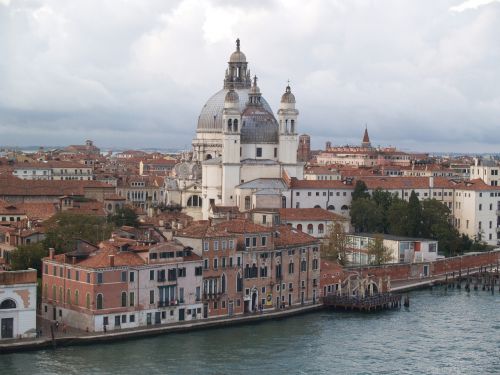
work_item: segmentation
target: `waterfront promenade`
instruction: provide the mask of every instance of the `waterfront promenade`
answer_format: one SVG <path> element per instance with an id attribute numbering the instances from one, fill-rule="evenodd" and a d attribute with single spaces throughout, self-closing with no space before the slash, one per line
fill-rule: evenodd
<path id="1" fill-rule="evenodd" d="M 324 308 L 321 303 L 307 305 L 294 307 L 278 311 L 247 314 L 236 316 L 211 318 L 207 319 L 161 325 L 156 325 L 145 327 L 104 332 L 87 332 L 69 328 L 64 329 L 61 325 L 54 332 L 54 340 L 51 336 L 51 325 L 54 329 L 52 322 L 39 318 L 39 326 L 42 330 L 42 337 L 34 339 L 6 340 L 0 343 L 0 354 L 28 350 L 35 350 L 68 346 L 73 345 L 86 345 L 98 342 L 103 343 L 150 336 L 154 336 L 171 333 L 178 333 L 213 328 L 225 327 L 256 323 L 268 320 L 275 320 L 312 312 Z"/>

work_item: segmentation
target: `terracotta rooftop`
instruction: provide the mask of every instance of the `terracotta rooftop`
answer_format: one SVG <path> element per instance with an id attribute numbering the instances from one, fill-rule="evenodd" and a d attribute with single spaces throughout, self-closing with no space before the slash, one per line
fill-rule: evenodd
<path id="1" fill-rule="evenodd" d="M 308 245 L 315 244 L 319 243 L 319 240 L 305 233 L 289 227 L 285 225 L 275 228 L 275 233 L 278 235 L 274 237 L 274 243 L 276 248 L 282 247 L 299 245 Z"/>
<path id="2" fill-rule="evenodd" d="M 347 219 L 340 215 L 321 208 L 283 208 L 279 210 L 280 216 L 282 221 L 293 220 L 305 220 L 316 221 L 325 220 L 342 221 L 346 221 Z"/>

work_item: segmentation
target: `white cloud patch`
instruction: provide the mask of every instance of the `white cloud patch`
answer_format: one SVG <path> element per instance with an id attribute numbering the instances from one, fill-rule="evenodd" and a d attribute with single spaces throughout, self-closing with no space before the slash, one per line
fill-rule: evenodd
<path id="1" fill-rule="evenodd" d="M 221 87 L 228 58 L 234 48 L 234 39 L 240 38 L 252 72 L 258 75 L 260 89 L 276 112 L 286 81 L 290 79 L 300 112 L 299 129 L 312 135 L 316 148 L 329 139 L 338 144 L 358 142 L 367 123 L 373 143 L 399 145 L 417 150 L 444 149 L 485 151 L 498 149 L 498 141 L 494 138 L 500 117 L 500 73 L 496 65 L 500 59 L 500 22 L 500 6 L 490 1 L 467 1 L 445 0 L 433 2 L 379 0 L 321 1 L 277 0 L 253 3 L 245 1 L 209 0 L 148 1 L 130 0 L 117 6 L 114 0 L 85 0 L 66 2 L 54 0 L 33 0 L 29 2 L 10 2 L 1 0 L 0 27 L 0 49 L 7 57 L 0 60 L 0 144 L 67 144 L 91 138 L 99 145 L 137 147 L 171 147 L 189 145 L 195 131 L 198 115 L 205 101 Z"/>

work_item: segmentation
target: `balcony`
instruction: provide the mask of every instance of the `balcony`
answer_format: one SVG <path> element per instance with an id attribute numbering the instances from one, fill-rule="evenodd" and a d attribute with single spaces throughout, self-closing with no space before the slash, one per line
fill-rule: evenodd
<path id="1" fill-rule="evenodd" d="M 203 295 L 203 299 L 206 300 L 212 300 L 220 298 L 221 294 L 222 293 L 218 292 L 216 293 L 204 293 Z"/>
<path id="2" fill-rule="evenodd" d="M 170 301 L 158 301 L 158 308 L 168 307 L 173 306 L 177 306 L 179 304 L 178 301 L 179 300 L 172 300 Z"/>

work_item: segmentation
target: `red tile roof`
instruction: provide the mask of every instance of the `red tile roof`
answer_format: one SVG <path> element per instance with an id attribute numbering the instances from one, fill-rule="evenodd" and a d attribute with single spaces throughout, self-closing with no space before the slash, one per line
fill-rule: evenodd
<path id="1" fill-rule="evenodd" d="M 344 221 L 348 220 L 346 218 L 340 215 L 321 208 L 283 208 L 278 210 L 282 221 L 291 220 L 301 220 L 318 221 L 325 220 Z"/>

